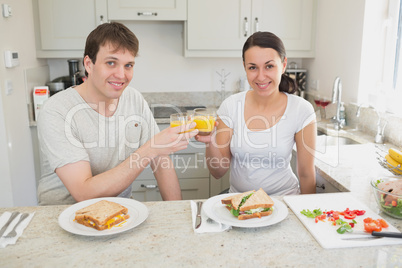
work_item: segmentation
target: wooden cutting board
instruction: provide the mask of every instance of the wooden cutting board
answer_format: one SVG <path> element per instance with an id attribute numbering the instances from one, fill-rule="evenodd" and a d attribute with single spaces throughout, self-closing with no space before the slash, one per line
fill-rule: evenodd
<path id="1" fill-rule="evenodd" d="M 380 216 L 372 211 L 364 204 L 358 200 L 349 193 L 328 193 L 326 194 L 318 194 L 302 195 L 286 196 L 283 198 L 285 202 L 303 224 L 323 248 L 340 248 L 357 247 L 372 246 L 389 245 L 402 244 L 402 239 L 398 238 L 386 238 L 350 240 L 342 240 L 342 237 L 362 237 L 356 233 L 364 230 L 363 220 L 368 217 L 375 219 L 381 218 Z M 362 216 L 357 216 L 356 219 L 357 223 L 353 229 L 355 234 L 351 233 L 340 234 L 336 231 L 340 226 L 334 226 L 328 221 L 315 223 L 315 220 L 300 213 L 303 209 L 309 209 L 310 211 L 319 208 L 323 211 L 328 210 L 344 211 L 347 207 L 351 210 L 364 210 L 367 212 Z M 382 231 L 396 232 L 400 232 L 400 231 L 388 223 L 390 226 Z"/>

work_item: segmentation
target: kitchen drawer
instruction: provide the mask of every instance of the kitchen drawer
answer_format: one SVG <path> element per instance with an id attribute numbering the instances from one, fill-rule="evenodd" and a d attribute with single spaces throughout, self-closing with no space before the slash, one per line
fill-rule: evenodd
<path id="1" fill-rule="evenodd" d="M 204 199 L 209 198 L 209 177 L 204 178 L 188 179 L 179 179 L 180 186 L 182 194 L 183 200 Z M 158 186 L 156 180 L 142 180 L 138 179 L 133 182 L 132 187 L 132 194 L 134 199 L 142 202 L 155 201 L 160 201 L 162 200 Z"/>
<path id="2" fill-rule="evenodd" d="M 154 201 L 162 201 L 162 200 L 157 184 L 156 180 L 139 180 L 138 178 L 133 182 L 132 187 L 132 195 L 135 200 L 143 202 Z"/>
<path id="3" fill-rule="evenodd" d="M 209 171 L 206 165 L 204 153 L 184 153 L 180 154 L 172 154 L 171 158 L 177 174 L 178 178 L 192 178 L 209 177 Z M 155 179 L 154 175 L 150 166 L 149 166 L 143 170 L 143 172 L 136 178 L 143 180 L 151 180 Z"/>
<path id="4" fill-rule="evenodd" d="M 205 177 L 209 177 L 209 171 L 206 164 L 205 157 L 205 153 L 198 153 L 194 154 L 190 153 L 188 154 L 175 154 L 171 156 L 178 178 L 192 178 Z"/>

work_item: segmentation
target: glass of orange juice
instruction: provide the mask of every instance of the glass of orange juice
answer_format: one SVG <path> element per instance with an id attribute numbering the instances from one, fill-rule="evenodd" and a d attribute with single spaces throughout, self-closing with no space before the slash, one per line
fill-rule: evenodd
<path id="1" fill-rule="evenodd" d="M 199 131 L 199 135 L 205 136 L 210 134 L 214 128 L 216 119 L 216 110 L 211 108 L 198 108 L 194 110 L 194 113 L 193 120 L 196 124 L 196 129 L 200 130 Z"/>
<path id="2" fill-rule="evenodd" d="M 184 113 L 175 113 L 170 115 L 170 127 L 175 127 L 183 125 L 190 124 L 192 121 L 192 114 Z M 193 129 L 188 129 L 190 130 L 184 132 L 188 132 L 195 130 Z M 183 132 L 179 132 L 182 133 L 184 133 Z"/>

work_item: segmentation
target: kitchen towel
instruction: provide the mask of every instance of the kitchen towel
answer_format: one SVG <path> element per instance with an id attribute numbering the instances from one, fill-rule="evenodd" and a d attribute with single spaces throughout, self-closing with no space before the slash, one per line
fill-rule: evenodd
<path id="1" fill-rule="evenodd" d="M 3 235 L 0 239 L 0 248 L 4 248 L 8 245 L 11 244 L 15 244 L 20 236 L 21 236 L 24 230 L 28 225 L 32 219 L 34 215 L 34 213 L 29 213 L 29 216 L 22 221 L 17 227 L 16 231 L 17 235 L 14 237 L 10 238 L 6 238 L 7 234 L 12 231 L 14 227 L 18 222 L 23 213 L 20 213 L 11 223 L 7 228 Z M 3 227 L 11 216 L 11 212 L 5 212 L 1 215 L 0 220 L 0 229 Z"/>
<path id="2" fill-rule="evenodd" d="M 190 202 L 191 206 L 192 216 L 192 226 L 194 230 L 195 233 L 200 233 L 217 232 L 221 232 L 232 229 L 232 226 L 223 224 L 213 221 L 209 222 L 207 221 L 208 217 L 206 213 L 205 214 L 204 209 L 201 209 L 201 214 L 202 222 L 199 228 L 195 230 L 195 223 L 196 219 L 197 207 L 196 202 L 191 200 Z"/>

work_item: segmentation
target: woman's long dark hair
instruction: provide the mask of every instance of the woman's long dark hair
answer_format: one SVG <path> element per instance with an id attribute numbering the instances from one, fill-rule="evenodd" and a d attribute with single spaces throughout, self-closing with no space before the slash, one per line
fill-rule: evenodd
<path id="1" fill-rule="evenodd" d="M 281 39 L 274 34 L 270 32 L 256 32 L 248 38 L 243 47 L 242 53 L 243 63 L 244 61 L 244 55 L 246 51 L 252 47 L 257 46 L 263 48 L 271 48 L 277 51 L 280 57 L 282 62 L 285 60 L 286 54 L 285 48 Z M 281 77 L 281 81 L 279 87 L 279 91 L 288 93 L 292 94 L 297 91 L 297 85 L 294 79 L 290 77 L 284 72 Z"/>

